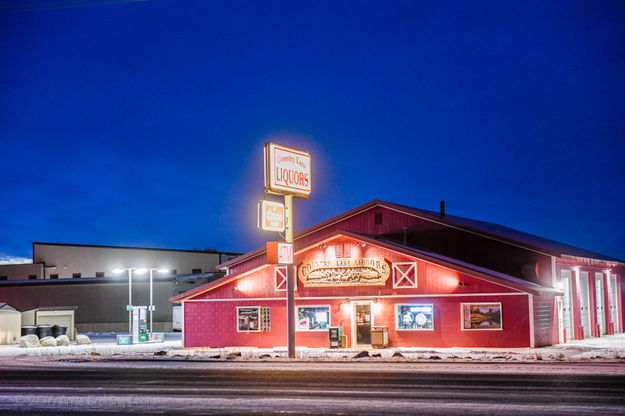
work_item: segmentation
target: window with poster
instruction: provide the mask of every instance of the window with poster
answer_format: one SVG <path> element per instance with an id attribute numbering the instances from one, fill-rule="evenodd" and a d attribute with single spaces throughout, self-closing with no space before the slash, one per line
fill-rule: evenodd
<path id="1" fill-rule="evenodd" d="M 296 308 L 297 320 L 297 325 L 296 329 L 299 331 L 322 331 L 327 330 L 330 325 L 330 305 L 325 305 L 323 306 L 299 306 Z"/>
<path id="2" fill-rule="evenodd" d="M 253 307 L 237 307 L 237 332 L 265 332 L 270 331 L 271 320 L 270 315 L 270 307 L 259 307 L 255 306 Z"/>
<path id="3" fill-rule="evenodd" d="M 395 304 L 396 313 L 395 314 L 396 330 L 434 330 L 433 319 L 433 304 Z"/>
<path id="4" fill-rule="evenodd" d="M 462 317 L 462 330 L 502 330 L 502 308 L 501 303 L 461 303 Z"/>

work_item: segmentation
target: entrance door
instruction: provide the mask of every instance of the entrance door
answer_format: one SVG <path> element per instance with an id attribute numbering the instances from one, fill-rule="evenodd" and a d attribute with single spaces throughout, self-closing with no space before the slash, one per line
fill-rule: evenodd
<path id="1" fill-rule="evenodd" d="M 596 305 L 596 321 L 600 328 L 600 335 L 606 333 L 605 318 L 604 300 L 603 279 L 603 275 L 600 273 L 595 273 L 595 283 Z"/>
<path id="2" fill-rule="evenodd" d="M 353 338 L 353 345 L 356 346 L 371 345 L 371 328 L 373 324 L 372 307 L 372 301 L 366 301 L 362 302 L 354 302 L 353 305 L 352 330 Z"/>
<path id="3" fill-rule="evenodd" d="M 562 300 L 557 300 L 558 323 L 558 334 L 559 340 L 557 341 L 561 344 L 565 342 L 564 335 L 564 326 L 563 311 Z"/>
<path id="4" fill-rule="evenodd" d="M 619 332 L 619 314 L 617 301 L 618 297 L 617 290 L 617 276 L 613 274 L 610 277 L 610 290 L 611 306 L 610 304 L 612 320 L 614 324 L 614 331 L 615 333 Z"/>

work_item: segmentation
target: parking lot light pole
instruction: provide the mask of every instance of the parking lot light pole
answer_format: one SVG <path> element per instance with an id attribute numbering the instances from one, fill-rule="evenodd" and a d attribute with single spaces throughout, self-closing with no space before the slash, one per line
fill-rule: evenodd
<path id="1" fill-rule="evenodd" d="M 155 306 L 153 302 L 153 272 L 157 270 L 157 273 L 166 273 L 170 271 L 168 269 L 151 267 L 153 268 L 146 268 L 148 269 L 142 268 L 137 270 L 136 273 L 145 273 L 147 270 L 149 273 L 149 304 L 148 308 L 149 314 L 149 329 L 150 337 L 153 333 L 153 311 L 155 310 Z"/>
<path id="2" fill-rule="evenodd" d="M 129 271 L 128 272 L 128 280 L 129 296 L 128 305 L 132 305 L 132 271 L 136 269 L 137 268 L 132 267 L 130 268 L 122 268 L 114 269 L 112 272 L 116 274 L 121 273 L 125 270 Z M 132 310 L 128 310 L 129 316 L 129 334 L 132 335 Z"/>

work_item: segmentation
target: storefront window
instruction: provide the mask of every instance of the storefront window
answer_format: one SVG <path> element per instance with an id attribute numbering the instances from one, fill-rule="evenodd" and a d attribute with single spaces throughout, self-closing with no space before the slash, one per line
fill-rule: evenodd
<path id="1" fill-rule="evenodd" d="M 433 304 L 396 304 L 396 330 L 434 330 L 433 321 Z"/>
<path id="2" fill-rule="evenodd" d="M 501 303 L 461 303 L 463 323 L 462 330 L 501 330 L 502 326 Z"/>
<path id="3" fill-rule="evenodd" d="M 254 331 L 260 331 L 260 307 L 237 307 L 237 327 L 239 332 Z"/>
<path id="4" fill-rule="evenodd" d="M 297 307 L 297 331 L 304 331 L 327 330 L 330 325 L 330 306 L 304 306 L 302 307 Z"/>

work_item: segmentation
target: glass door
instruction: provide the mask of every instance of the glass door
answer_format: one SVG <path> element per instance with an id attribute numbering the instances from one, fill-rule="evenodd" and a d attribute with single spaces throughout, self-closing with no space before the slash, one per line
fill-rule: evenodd
<path id="1" fill-rule="evenodd" d="M 372 319 L 372 301 L 367 301 L 365 302 L 358 302 L 353 304 L 353 312 L 352 325 L 354 337 L 354 346 L 363 345 L 371 345 L 371 328 L 373 324 Z"/>

